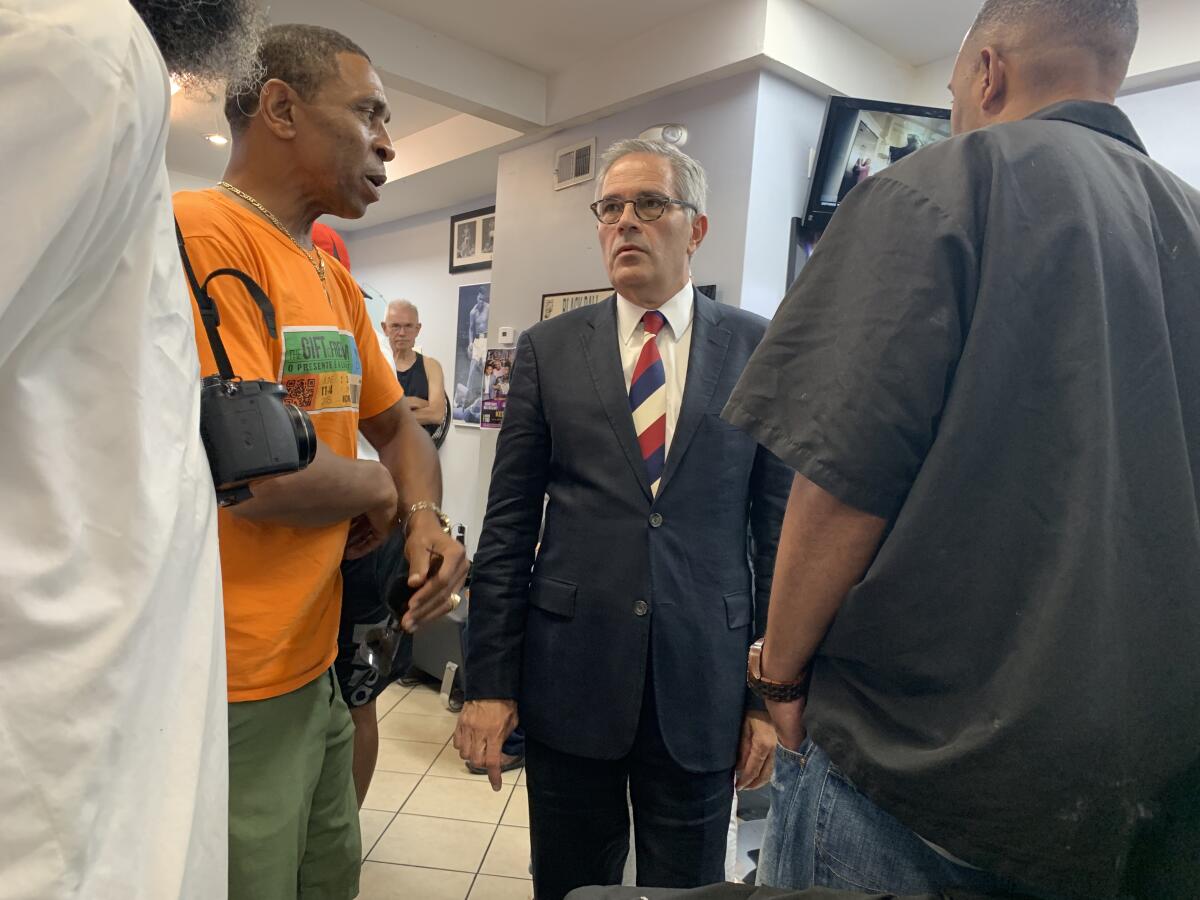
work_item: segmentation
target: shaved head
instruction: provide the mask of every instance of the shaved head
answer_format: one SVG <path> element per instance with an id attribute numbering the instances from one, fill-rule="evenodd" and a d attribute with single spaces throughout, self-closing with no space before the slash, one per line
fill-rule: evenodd
<path id="1" fill-rule="evenodd" d="M 954 99 L 953 129 L 955 133 L 1025 117 L 1057 102 L 1074 99 L 1111 103 L 1124 80 L 1138 35 L 1139 22 L 1137 0 L 986 0 L 962 46 L 950 86 Z"/>
<path id="2" fill-rule="evenodd" d="M 1035 44 L 1058 48 L 1075 47 L 1089 50 L 1097 57 L 1121 68 L 1123 77 L 1138 37 L 1139 23 L 1137 0 L 986 0 L 977 17 L 968 36 L 968 43 L 981 41 L 1028 45 Z"/>

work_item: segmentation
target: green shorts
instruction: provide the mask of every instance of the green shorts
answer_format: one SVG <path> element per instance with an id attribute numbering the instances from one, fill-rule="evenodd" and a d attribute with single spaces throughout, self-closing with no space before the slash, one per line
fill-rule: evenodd
<path id="1" fill-rule="evenodd" d="M 354 725 L 330 670 L 292 693 L 270 699 L 229 704 L 229 900 L 350 900 L 357 896 L 361 863 L 361 839 L 352 770 Z"/>

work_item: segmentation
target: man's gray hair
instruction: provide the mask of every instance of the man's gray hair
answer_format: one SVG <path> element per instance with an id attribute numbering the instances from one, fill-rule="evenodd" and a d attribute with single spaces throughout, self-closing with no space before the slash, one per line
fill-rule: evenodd
<path id="1" fill-rule="evenodd" d="M 707 178 L 704 170 L 699 163 L 673 145 L 662 141 L 639 139 L 626 139 L 614 143 L 600 156 L 600 167 L 597 178 L 596 199 L 600 198 L 605 178 L 612 165 L 623 157 L 632 154 L 650 154 L 666 158 L 671 166 L 673 186 L 673 197 L 691 204 L 695 207 L 695 214 L 688 210 L 689 216 L 706 214 Z"/>
<path id="2" fill-rule="evenodd" d="M 1005 28 L 1025 26 L 1035 28 L 1056 43 L 1086 47 L 1094 51 L 1103 59 L 1111 59 L 1114 64 L 1126 65 L 1136 43 L 1139 29 L 1138 0 L 986 0 L 971 29 L 971 35 L 984 34 Z"/>
<path id="3" fill-rule="evenodd" d="M 419 311 L 416 305 L 407 299 L 396 299 L 388 303 L 387 312 L 391 312 L 392 309 L 403 310 L 411 310 L 417 318 L 418 323 L 420 320 Z"/>

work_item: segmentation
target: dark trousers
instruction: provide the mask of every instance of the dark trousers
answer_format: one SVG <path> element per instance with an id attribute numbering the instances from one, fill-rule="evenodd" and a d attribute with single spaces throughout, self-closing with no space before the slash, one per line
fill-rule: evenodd
<path id="1" fill-rule="evenodd" d="M 526 760 L 534 889 L 537 900 L 559 900 L 578 886 L 620 884 L 629 845 L 628 789 L 633 808 L 638 886 L 689 888 L 723 881 L 726 843 L 733 795 L 733 769 L 699 774 L 683 770 L 672 758 L 663 742 L 649 677 L 638 732 L 630 755 L 618 760 L 597 760 L 561 753 L 527 735 Z"/>

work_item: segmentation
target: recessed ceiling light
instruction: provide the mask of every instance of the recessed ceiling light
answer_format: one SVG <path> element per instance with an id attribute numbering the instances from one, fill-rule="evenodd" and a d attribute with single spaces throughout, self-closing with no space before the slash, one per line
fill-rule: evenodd
<path id="1" fill-rule="evenodd" d="M 204 135 L 204 139 L 213 144 L 218 146 L 222 146 L 228 144 L 228 138 L 218 133 L 209 133 Z"/>

